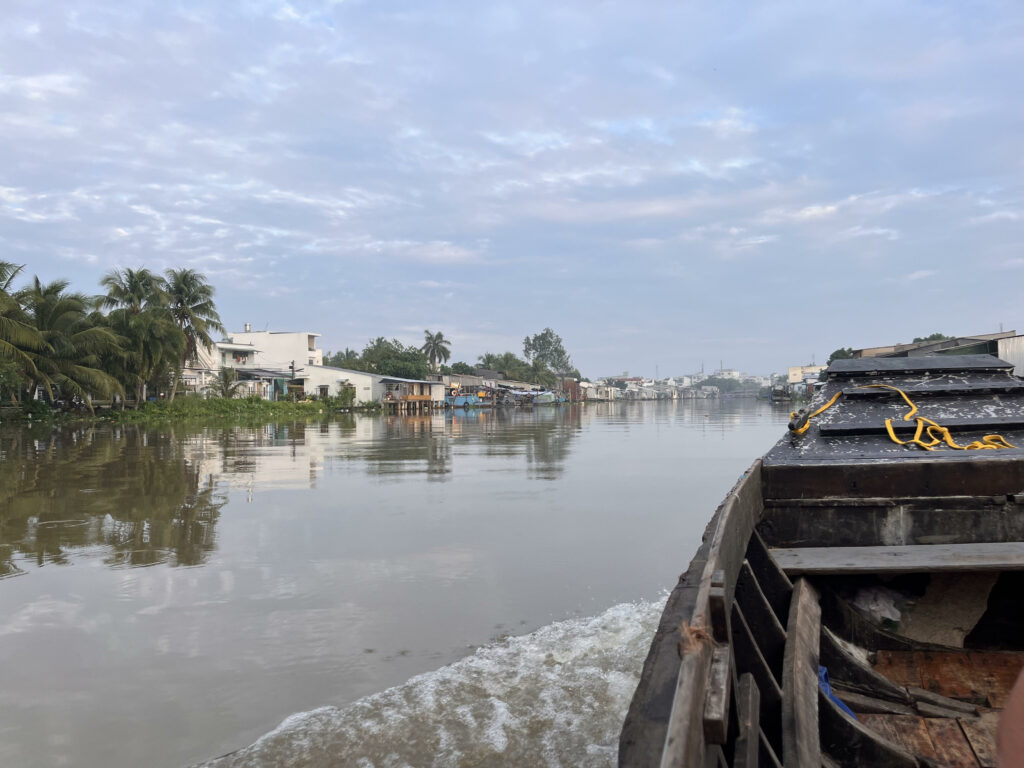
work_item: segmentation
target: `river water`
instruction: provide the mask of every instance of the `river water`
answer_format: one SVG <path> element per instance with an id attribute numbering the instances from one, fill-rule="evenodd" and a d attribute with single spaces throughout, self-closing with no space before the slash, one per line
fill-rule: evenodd
<path id="1" fill-rule="evenodd" d="M 409 416 L 343 416 L 321 422 L 263 426 L 119 427 L 0 431 L 0 766 L 181 766 L 207 761 L 226 766 L 614 765 L 618 732 L 668 588 L 684 569 L 714 508 L 745 468 L 781 436 L 788 414 L 760 400 L 629 403 Z"/>

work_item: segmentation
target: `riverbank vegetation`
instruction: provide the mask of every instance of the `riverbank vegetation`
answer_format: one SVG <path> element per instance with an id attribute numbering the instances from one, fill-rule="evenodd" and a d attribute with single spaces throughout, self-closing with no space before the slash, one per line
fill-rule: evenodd
<path id="1" fill-rule="evenodd" d="M 41 391 L 47 401 L 61 407 L 79 405 L 91 410 L 93 400 L 133 400 L 136 405 L 146 401 L 148 393 L 162 393 L 172 402 L 179 388 L 182 369 L 197 356 L 198 349 L 212 344 L 211 333 L 224 331 L 213 301 L 214 290 L 199 273 L 192 269 L 168 270 L 161 276 L 146 269 L 117 269 L 105 275 L 100 283 L 105 292 L 94 296 L 71 290 L 66 279 L 44 283 L 36 276 L 20 289 L 13 286 L 24 267 L 0 260 L 0 401 L 14 404 L 31 403 Z"/>

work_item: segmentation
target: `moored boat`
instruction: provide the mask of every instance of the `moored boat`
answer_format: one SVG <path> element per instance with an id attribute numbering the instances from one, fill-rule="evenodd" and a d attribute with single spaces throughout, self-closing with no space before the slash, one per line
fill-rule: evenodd
<path id="1" fill-rule="evenodd" d="M 668 598 L 620 736 L 619 763 L 624 766 L 857 766 L 994 765 L 996 722 L 1024 661 L 1024 613 L 1018 608 L 1024 575 L 1024 381 L 1012 375 L 1013 366 L 991 356 L 974 355 L 834 361 L 808 409 L 793 420 L 791 431 L 745 473 L 714 514 L 698 552 Z"/>

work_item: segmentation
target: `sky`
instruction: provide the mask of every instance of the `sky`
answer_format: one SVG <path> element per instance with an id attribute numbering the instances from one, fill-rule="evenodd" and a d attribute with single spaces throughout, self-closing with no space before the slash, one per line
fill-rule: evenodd
<path id="1" fill-rule="evenodd" d="M 0 36 L 0 259 L 26 265 L 25 275 L 70 279 L 74 289 L 99 293 L 99 278 L 116 267 L 195 268 L 209 277 L 226 327 L 319 332 L 324 351 L 361 347 L 378 335 L 420 345 L 426 328 L 450 338 L 453 359 L 472 363 L 484 352 L 522 351 L 522 337 L 553 327 L 584 376 L 680 374 L 723 366 L 763 374 L 826 359 L 835 348 L 885 345 L 938 331 L 956 335 L 1016 329 L 1024 334 L 1024 4 L 1017 2 L 801 2 L 785 3 L 521 0 L 511 3 L 308 0 L 75 2 L 5 0 Z"/>

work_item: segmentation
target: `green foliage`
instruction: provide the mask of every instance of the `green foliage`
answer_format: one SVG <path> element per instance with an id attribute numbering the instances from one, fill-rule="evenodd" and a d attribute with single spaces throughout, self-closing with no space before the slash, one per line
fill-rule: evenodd
<path id="1" fill-rule="evenodd" d="M 472 366 L 462 361 L 460 361 L 451 365 L 448 372 L 455 374 L 468 375 L 472 375 L 474 370 Z"/>
<path id="2" fill-rule="evenodd" d="M 938 332 L 936 332 L 924 337 L 915 337 L 911 343 L 933 342 L 950 340 L 956 337 L 948 336 Z"/>
<path id="3" fill-rule="evenodd" d="M 836 360 L 845 359 L 849 359 L 853 357 L 854 349 L 849 347 L 847 348 L 839 348 L 832 352 L 827 361 L 827 365 Z"/>
<path id="4" fill-rule="evenodd" d="M 571 360 L 564 347 L 561 337 L 550 328 L 546 328 L 540 333 L 524 339 L 524 355 L 527 361 L 532 362 L 539 361 L 547 368 L 561 375 L 565 375 L 572 369 Z"/>
<path id="5" fill-rule="evenodd" d="M 347 347 L 344 351 L 340 351 L 333 354 L 329 353 L 324 357 L 324 365 L 334 367 L 352 370 L 365 370 L 361 367 L 362 363 L 359 353 Z"/>
<path id="6" fill-rule="evenodd" d="M 413 379 L 424 379 L 429 372 L 429 362 L 426 355 L 418 348 L 404 345 L 397 339 L 389 340 L 383 337 L 378 337 L 367 344 L 362 353 L 360 362 L 366 367 L 359 369 L 378 374 Z"/>
<path id="7" fill-rule="evenodd" d="M 238 374 L 235 369 L 226 367 L 221 367 L 211 389 L 211 394 L 216 397 L 227 399 L 235 398 L 241 390 L 242 385 L 238 378 Z"/>
<path id="8" fill-rule="evenodd" d="M 450 357 L 450 341 L 445 338 L 442 332 L 433 333 L 429 330 L 424 330 L 425 342 L 420 349 L 427 358 L 432 369 L 437 370 L 438 361 L 443 362 L 447 362 Z"/>

